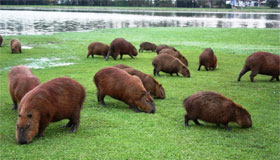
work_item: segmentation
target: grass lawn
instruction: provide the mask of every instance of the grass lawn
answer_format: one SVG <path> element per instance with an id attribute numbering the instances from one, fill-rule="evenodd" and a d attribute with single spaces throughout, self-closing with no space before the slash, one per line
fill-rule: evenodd
<path id="1" fill-rule="evenodd" d="M 0 119 L 0 159 L 276 159 L 280 159 L 280 145 L 279 126 L 280 116 L 279 102 L 280 98 L 280 82 L 269 82 L 270 76 L 256 75 L 254 84 L 249 81 L 249 72 L 242 77 L 241 82 L 237 82 L 237 78 L 248 55 L 256 51 L 267 51 L 280 55 L 279 37 L 280 29 L 231 29 L 209 28 L 131 28 L 127 29 L 108 29 L 89 32 L 78 32 L 60 33 L 51 35 L 21 36 L 4 36 L 4 46 L 0 48 Z M 108 107 L 103 107 L 97 103 L 96 88 L 92 80 L 95 73 L 102 68 L 120 63 L 129 65 L 146 73 L 152 75 L 152 60 L 156 53 L 148 52 L 140 53 L 133 59 L 126 55 L 122 60 L 118 59 L 114 61 L 111 57 L 106 63 L 102 57 L 86 58 L 88 43 L 98 41 L 109 44 L 116 37 L 122 37 L 133 43 L 139 50 L 139 44 L 144 41 L 148 41 L 158 44 L 166 44 L 174 46 L 188 59 L 191 78 L 186 78 L 174 76 L 161 72 L 161 77 L 154 77 L 164 86 L 166 93 L 166 100 L 155 100 L 157 110 L 155 114 L 136 113 L 129 109 L 127 105 L 108 96 L 104 99 Z M 34 74 L 43 82 L 62 76 L 68 76 L 78 81 L 86 88 L 87 96 L 81 114 L 81 121 L 79 129 L 73 134 L 60 127 L 69 121 L 65 120 L 50 124 L 46 130 L 44 137 L 39 139 L 35 138 L 31 144 L 25 145 L 18 145 L 15 138 L 15 130 L 17 118 L 17 112 L 11 110 L 12 102 L 8 90 L 8 71 L 11 66 L 22 64 L 31 67 Z M 216 91 L 230 98 L 240 104 L 250 112 L 253 123 L 252 128 L 243 129 L 234 123 L 230 123 L 232 130 L 227 132 L 223 127 L 217 129 L 216 125 L 203 122 L 204 126 L 196 126 L 191 120 L 189 129 L 184 127 L 184 117 L 186 112 L 182 106 L 183 99 L 196 92 L 203 90 Z M 204 68 L 197 72 L 199 54 L 207 47 L 212 47 L 218 59 L 218 70 L 206 72 Z M 11 38 L 17 38 L 21 41 L 23 46 L 31 46 L 33 49 L 23 49 L 23 54 L 11 54 L 9 44 Z M 66 66 L 59 66 L 65 64 L 73 64 Z"/>

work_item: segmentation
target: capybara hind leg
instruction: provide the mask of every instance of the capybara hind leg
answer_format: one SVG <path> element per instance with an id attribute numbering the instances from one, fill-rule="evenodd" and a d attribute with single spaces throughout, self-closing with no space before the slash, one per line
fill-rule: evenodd
<path id="1" fill-rule="evenodd" d="M 204 66 L 206 71 L 209 71 L 208 67 L 206 66 Z"/>
<path id="2" fill-rule="evenodd" d="M 241 77 L 250 70 L 248 67 L 244 66 L 239 75 L 238 80 L 239 82 L 241 78 Z"/>
<path id="3" fill-rule="evenodd" d="M 252 71 L 250 75 L 250 78 L 251 82 L 254 82 L 254 77 L 259 73 L 256 71 Z"/>
<path id="4" fill-rule="evenodd" d="M 138 113 L 139 112 L 141 112 L 135 104 L 132 104 L 129 106 L 130 108 L 131 109 Z"/>
<path id="5" fill-rule="evenodd" d="M 72 124 L 71 132 L 75 132 L 78 128 L 80 123 L 80 112 L 78 112 L 76 111 L 73 117 L 70 121 L 71 123 L 72 121 L 73 126 Z"/>
<path id="6" fill-rule="evenodd" d="M 170 73 L 170 76 L 173 76 L 173 73 Z"/>
<path id="7" fill-rule="evenodd" d="M 176 75 L 179 76 L 178 72 L 176 72 Z"/>
<path id="8" fill-rule="evenodd" d="M 230 131 L 232 128 L 228 126 L 228 123 L 227 123 L 225 124 L 224 125 L 226 130 Z"/>
<path id="9" fill-rule="evenodd" d="M 198 68 L 198 70 L 199 72 L 202 65 L 200 64 Z"/>
<path id="10" fill-rule="evenodd" d="M 17 110 L 18 107 L 17 102 L 13 101 L 13 106 L 12 110 Z"/>
<path id="11" fill-rule="evenodd" d="M 122 59 L 123 55 L 124 54 L 120 54 L 120 59 Z"/>
<path id="12" fill-rule="evenodd" d="M 98 91 L 97 95 L 98 102 L 102 103 L 100 104 L 104 106 L 106 105 L 104 101 L 104 99 L 105 95 L 99 92 Z"/>
<path id="13" fill-rule="evenodd" d="M 196 125 L 202 125 L 201 122 L 200 124 L 196 118 L 195 120 L 192 121 L 194 121 Z"/>
<path id="14" fill-rule="evenodd" d="M 90 55 L 93 57 L 91 58 L 94 58 L 94 54 Z"/>
<path id="15" fill-rule="evenodd" d="M 279 81 L 279 76 L 276 76 L 276 80 Z"/>
<path id="16" fill-rule="evenodd" d="M 189 126 L 188 121 L 189 123 L 189 119 L 187 115 L 187 113 L 184 117 L 185 123 L 185 127 L 188 127 Z"/>

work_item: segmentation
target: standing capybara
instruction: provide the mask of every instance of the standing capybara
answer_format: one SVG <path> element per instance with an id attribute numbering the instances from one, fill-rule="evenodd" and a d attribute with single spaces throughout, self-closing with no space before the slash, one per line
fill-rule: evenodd
<path id="1" fill-rule="evenodd" d="M 13 103 L 13 110 L 17 110 L 19 104 L 24 95 L 34 88 L 40 84 L 40 80 L 35 76 L 33 75 L 32 71 L 28 68 L 22 65 L 18 65 L 20 66 L 16 66 L 11 69 L 8 74 L 8 83 L 10 95 L 12 99 Z"/>
<path id="2" fill-rule="evenodd" d="M 140 45 L 140 47 L 139 52 L 143 52 L 144 50 L 149 51 L 149 50 L 153 52 L 157 51 L 156 50 L 156 46 L 157 47 L 154 43 L 146 42 L 142 42 Z"/>
<path id="3" fill-rule="evenodd" d="M 115 61 L 119 54 L 120 55 L 120 59 L 122 59 L 122 57 L 124 54 L 128 54 L 132 59 L 134 57 L 132 56 L 137 56 L 138 53 L 136 49 L 131 43 L 126 40 L 122 38 L 117 38 L 113 40 L 110 45 L 109 50 L 106 57 L 106 61 L 108 60 L 109 56 L 112 56 Z"/>
<path id="4" fill-rule="evenodd" d="M 168 54 L 174 57 L 179 59 L 181 62 L 187 66 L 188 66 L 188 62 L 186 58 L 178 51 L 175 51 L 171 49 L 165 48 L 167 49 L 163 49 L 158 53 L 160 54 L 164 54 L 162 53 L 167 54 Z"/>
<path id="5" fill-rule="evenodd" d="M 56 78 L 45 83 L 41 84 L 26 94 L 23 98 L 20 104 L 18 117 L 16 129 L 16 138 L 19 144 L 23 144 L 30 143 L 35 136 L 41 137 L 49 123 L 59 121 L 65 119 L 69 119 L 69 122 L 64 127 L 71 127 L 71 131 L 74 132 L 76 131 L 79 125 L 80 121 L 80 111 L 82 107 L 85 97 L 85 90 L 83 86 L 70 78 L 64 77 L 60 78 Z"/>
<path id="6" fill-rule="evenodd" d="M 268 75 L 272 76 L 273 77 L 269 80 L 272 81 L 275 77 L 277 81 L 279 81 L 280 69 L 280 56 L 271 53 L 265 52 L 256 52 L 254 53 L 253 53 L 248 57 L 247 58 L 244 66 L 239 75 L 238 80 L 239 82 L 241 78 L 246 72 L 247 72 L 251 70 L 250 78 L 251 82 L 254 82 L 254 78 L 257 74 Z"/>
<path id="7" fill-rule="evenodd" d="M 129 107 L 135 111 L 136 112 L 140 112 L 139 108 L 138 107 L 142 110 L 147 113 L 155 113 L 156 110 L 153 99 L 149 93 L 146 90 L 143 85 L 141 81 L 137 76 L 133 76 L 129 74 L 125 71 L 121 69 L 114 67 L 105 67 L 97 72 L 94 77 L 94 81 L 98 91 L 97 92 L 97 96 L 98 102 L 105 106 L 104 97 L 107 95 L 124 102 L 129 105 Z"/>
<path id="8" fill-rule="evenodd" d="M 173 73 L 176 73 L 177 77 L 178 75 L 179 77 L 178 72 L 182 74 L 182 75 L 186 77 L 190 77 L 190 73 L 186 65 L 183 64 L 179 59 L 172 56 L 168 54 L 159 54 L 153 59 L 152 64 L 154 66 L 154 70 L 153 71 L 155 77 L 157 73 L 158 76 L 160 76 L 159 73 L 161 71 L 168 73 L 172 76 Z"/>
<path id="9" fill-rule="evenodd" d="M 103 58 L 105 58 L 109 50 L 109 46 L 103 43 L 99 42 L 94 42 L 90 44 L 89 43 L 88 50 L 87 58 L 91 55 L 93 59 L 94 55 L 101 55 L 105 57 Z"/>
<path id="10" fill-rule="evenodd" d="M 114 66 L 115 67 L 122 69 L 131 75 L 134 75 L 139 77 L 143 84 L 146 90 L 150 92 L 150 94 L 154 96 L 154 98 L 163 99 L 165 98 L 165 93 L 164 89 L 161 84 L 158 83 L 153 77 L 138 70 L 132 68 L 128 66 L 126 68 L 122 68 L 126 66 L 124 64 L 123 66 L 119 64 Z"/>
<path id="11" fill-rule="evenodd" d="M 203 64 L 204 66 L 207 71 L 211 69 L 214 70 L 217 66 L 217 58 L 212 49 L 210 48 L 206 48 L 202 53 L 199 58 L 199 64 L 198 71 L 200 71 L 200 68 Z"/>
<path id="12" fill-rule="evenodd" d="M 0 36 L 0 48 L 2 45 L 3 39 L 1 35 Z"/>
<path id="13" fill-rule="evenodd" d="M 156 47 L 156 53 L 159 54 L 159 52 L 163 49 L 167 49 L 165 48 L 170 49 L 174 51 L 177 51 L 175 48 L 164 44 L 162 44 Z"/>
<path id="14" fill-rule="evenodd" d="M 12 53 L 18 53 L 18 52 L 22 53 L 21 47 L 21 43 L 18 41 L 20 40 L 14 39 L 12 41 L 11 39 L 10 45 Z"/>
<path id="15" fill-rule="evenodd" d="M 251 116 L 250 115 L 246 109 L 242 108 L 242 106 L 233 102 L 232 100 L 227 98 L 220 94 L 214 92 L 206 91 L 202 91 L 194 94 L 186 98 L 183 103 L 185 109 L 186 109 L 187 113 L 185 116 L 185 126 L 187 127 L 189 126 L 188 122 L 190 121 L 188 120 L 192 120 L 198 125 L 202 125 L 198 122 L 198 118 L 199 119 L 207 122 L 214 123 L 218 126 L 221 124 L 223 124 L 227 130 L 231 129 L 228 125 L 229 122 L 235 122 L 237 123 L 244 128 L 248 128 L 252 126 Z"/>

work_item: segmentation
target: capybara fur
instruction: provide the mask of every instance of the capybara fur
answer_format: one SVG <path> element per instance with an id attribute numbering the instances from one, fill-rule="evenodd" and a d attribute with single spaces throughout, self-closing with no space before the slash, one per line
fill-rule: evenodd
<path id="1" fill-rule="evenodd" d="M 124 67 L 120 65 L 116 65 L 113 67 L 117 67 L 121 69 L 122 69 L 131 75 L 134 75 L 139 77 L 143 84 L 145 88 L 154 98 L 163 99 L 165 98 L 165 93 L 164 89 L 161 84 L 160 84 L 151 76 L 133 68 L 129 67 L 123 68 Z"/>
<path id="2" fill-rule="evenodd" d="M 17 110 L 19 104 L 24 95 L 34 88 L 40 84 L 40 80 L 35 76 L 33 75 L 32 71 L 28 68 L 22 65 L 19 65 L 12 68 L 11 69 L 8 74 L 8 83 L 10 95 L 12 99 L 13 103 L 13 110 Z"/>
<path id="3" fill-rule="evenodd" d="M 198 70 L 199 72 L 202 65 L 203 65 L 208 72 L 210 69 L 214 70 L 217 66 L 217 58 L 212 49 L 210 48 L 206 48 L 201 54 L 199 58 L 199 65 Z"/>
<path id="4" fill-rule="evenodd" d="M 156 47 L 157 47 L 154 43 L 146 42 L 142 42 L 140 45 L 140 47 L 139 52 L 143 52 L 145 50 L 146 51 L 150 51 L 155 52 L 156 51 Z"/>
<path id="5" fill-rule="evenodd" d="M 89 43 L 88 50 L 87 58 L 91 55 L 93 59 L 94 55 L 100 55 L 104 57 L 105 59 L 109 50 L 109 46 L 103 43 L 99 42 L 94 42 L 90 44 Z"/>
<path id="6" fill-rule="evenodd" d="M 79 126 L 80 120 L 80 111 L 82 107 L 85 97 L 85 90 L 83 86 L 74 80 L 70 78 L 64 77 L 60 77 L 41 84 L 26 94 L 23 98 L 19 106 L 19 111 L 17 123 L 16 128 L 16 138 L 19 144 L 23 144 L 30 143 L 36 135 L 39 137 L 43 136 L 44 132 L 46 128 L 50 122 L 56 122 L 65 119 L 69 119 L 69 122 L 63 127 L 71 127 L 71 132 L 75 132 Z"/>
<path id="7" fill-rule="evenodd" d="M 118 64 L 113 67 L 116 67 L 122 69 L 126 68 L 130 68 L 132 67 L 122 64 Z"/>
<path id="8" fill-rule="evenodd" d="M 21 43 L 18 41 L 20 40 L 14 39 L 12 41 L 11 39 L 10 45 L 12 54 L 13 53 L 18 53 L 18 52 L 22 53 L 21 47 Z"/>
<path id="9" fill-rule="evenodd" d="M 247 72 L 251 70 L 250 78 L 251 82 L 254 82 L 254 78 L 257 74 L 268 75 L 273 77 L 269 80 L 272 81 L 276 78 L 277 81 L 279 81 L 280 69 L 280 56 L 271 53 L 265 52 L 256 52 L 254 53 L 253 53 L 246 59 L 245 64 L 239 75 L 238 80 L 239 82 L 241 78 L 246 72 Z"/>
<path id="10" fill-rule="evenodd" d="M 163 44 L 162 44 L 156 47 L 156 53 L 159 54 L 159 52 L 163 49 L 167 49 L 165 48 L 170 49 L 174 51 L 177 51 L 174 47 Z"/>
<path id="11" fill-rule="evenodd" d="M 173 73 L 176 73 L 177 77 L 178 75 L 179 77 L 178 72 L 182 74 L 182 75 L 186 77 L 190 77 L 190 73 L 186 65 L 183 64 L 179 59 L 172 56 L 168 54 L 159 54 L 153 59 L 152 64 L 154 66 L 154 70 L 153 71 L 155 77 L 156 75 L 160 76 L 159 73 L 161 71 L 162 71 L 166 73 L 170 73 L 171 77 Z"/>
<path id="12" fill-rule="evenodd" d="M 228 127 L 228 122 L 234 122 L 238 123 L 241 127 L 246 128 L 248 128 L 252 126 L 251 116 L 250 115 L 248 111 L 240 106 L 242 105 L 237 104 L 230 99 L 218 93 L 213 92 L 209 91 L 202 91 L 194 94 L 188 97 L 184 100 L 183 105 L 187 112 L 187 113 L 184 118 L 185 118 L 185 126 L 187 127 L 189 126 L 188 122 L 190 121 L 188 120 L 193 120 L 197 125 L 201 125 L 198 121 L 198 119 L 207 122 L 214 123 L 218 126 L 221 124 L 225 126 L 225 129 L 229 130 L 232 128 Z"/>
<path id="13" fill-rule="evenodd" d="M 105 106 L 104 97 L 107 95 L 124 102 L 129 105 L 129 107 L 135 111 L 135 112 L 139 112 L 142 110 L 147 113 L 155 113 L 156 110 L 153 99 L 150 94 L 151 93 L 147 92 L 142 83 L 140 79 L 136 76 L 131 75 L 129 74 L 125 71 L 116 67 L 105 67 L 97 72 L 94 77 L 94 81 L 97 88 L 97 96 L 98 102 L 99 102 L 104 106 Z"/>
<path id="14" fill-rule="evenodd" d="M 179 51 L 175 51 L 171 49 L 165 48 L 166 49 L 162 49 L 159 53 L 160 54 L 164 54 L 162 53 L 167 54 L 168 54 L 174 57 L 179 59 L 181 62 L 187 66 L 188 66 L 188 61 L 187 60 Z"/>
<path id="15" fill-rule="evenodd" d="M 136 49 L 131 43 L 126 40 L 122 38 L 117 38 L 113 40 L 110 45 L 109 50 L 106 57 L 106 61 L 108 60 L 109 56 L 112 56 L 115 61 L 119 54 L 120 55 L 120 59 L 122 59 L 122 57 L 124 54 L 128 54 L 132 59 L 134 57 L 132 56 L 137 56 L 138 53 Z"/>
<path id="16" fill-rule="evenodd" d="M 0 48 L 2 45 L 3 39 L 1 35 L 0 36 Z"/>

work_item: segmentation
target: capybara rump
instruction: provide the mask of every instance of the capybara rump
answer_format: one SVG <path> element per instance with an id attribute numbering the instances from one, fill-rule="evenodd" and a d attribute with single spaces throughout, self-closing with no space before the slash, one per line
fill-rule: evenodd
<path id="1" fill-rule="evenodd" d="M 210 48 L 206 48 L 201 54 L 199 58 L 199 65 L 198 70 L 199 72 L 202 65 L 203 65 L 208 72 L 210 69 L 214 70 L 217 66 L 217 58 L 212 49 Z"/>

